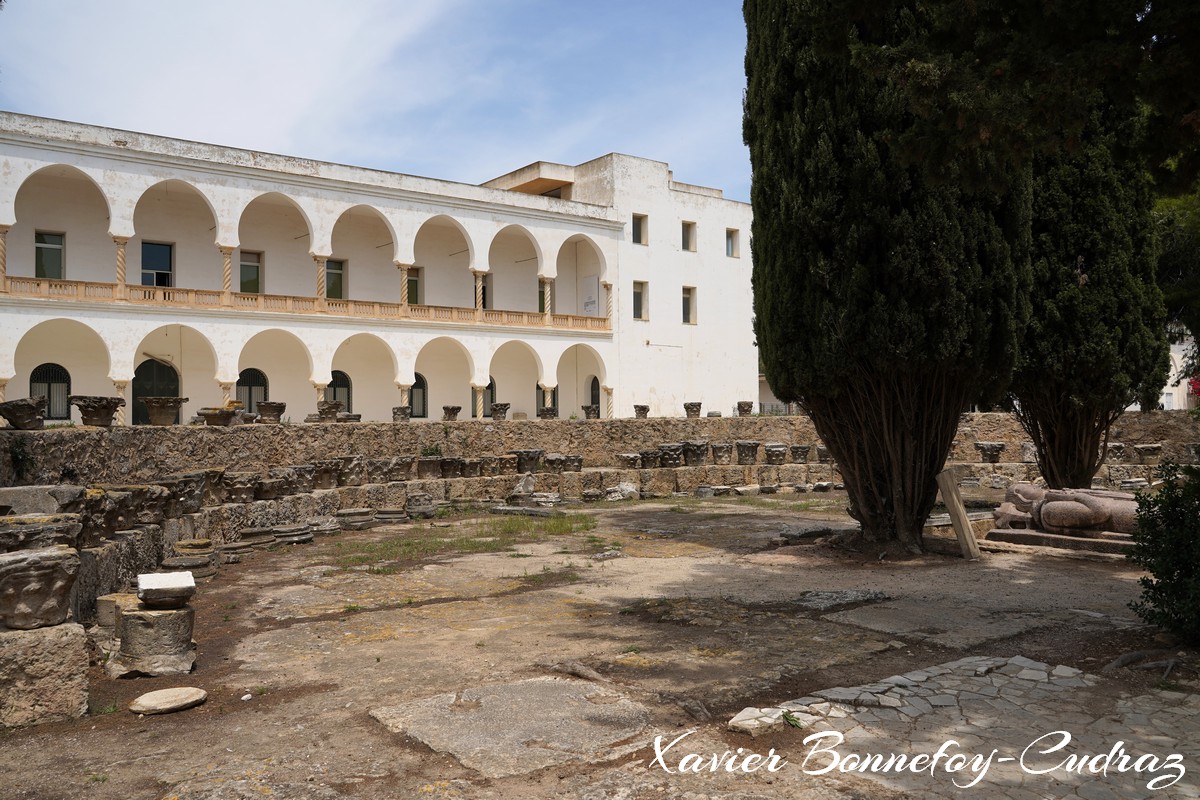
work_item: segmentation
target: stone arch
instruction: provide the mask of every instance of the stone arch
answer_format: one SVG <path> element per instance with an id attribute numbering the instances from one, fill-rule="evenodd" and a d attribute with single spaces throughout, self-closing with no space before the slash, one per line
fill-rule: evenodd
<path id="1" fill-rule="evenodd" d="M 395 302 L 399 302 L 400 296 L 399 280 L 393 257 L 396 234 L 389 220 L 375 207 L 363 203 L 345 209 L 335 221 L 331 232 L 332 252 L 331 258 L 344 262 L 345 299 L 353 298 Z"/>
<path id="2" fill-rule="evenodd" d="M 313 358 L 304 341 L 292 332 L 278 328 L 269 328 L 257 332 L 245 341 L 238 355 L 238 372 L 251 368 L 258 369 L 265 374 L 270 386 L 270 400 L 287 403 L 284 416 L 296 421 L 303 420 L 307 413 L 317 410 L 312 381 Z"/>
<path id="3" fill-rule="evenodd" d="M 234 254 L 234 264 L 239 263 L 242 252 L 261 253 L 260 289 L 262 293 L 311 297 L 316 293 L 317 270 L 311 254 L 314 233 L 309 215 L 300 203 L 288 195 L 278 192 L 265 192 L 254 197 L 242 208 L 238 217 L 238 233 L 239 249 Z"/>
<path id="4" fill-rule="evenodd" d="M 110 348 L 100 333 L 82 322 L 65 318 L 56 318 L 39 322 L 23 334 L 17 342 L 13 355 L 14 378 L 9 382 L 6 395 L 10 399 L 30 396 L 30 379 L 34 370 L 42 364 L 53 363 L 61 366 L 70 374 L 72 394 L 110 396 L 116 395 L 110 376 Z M 78 410 L 71 408 L 70 418 L 76 422 L 80 421 Z"/>
<path id="5" fill-rule="evenodd" d="M 496 348 L 490 361 L 489 372 L 496 382 L 495 402 L 510 402 L 510 413 L 526 413 L 530 419 L 536 418 L 537 408 L 534 404 L 535 394 L 533 388 L 544 381 L 544 367 L 538 354 L 526 341 L 510 340 Z"/>
<path id="6" fill-rule="evenodd" d="M 424 376 L 428 384 L 428 405 L 430 418 L 437 418 L 443 405 L 456 405 L 465 410 L 470 409 L 473 401 L 471 384 L 474 373 L 474 361 L 468 349 L 460 342 L 449 337 L 438 337 L 426 343 L 418 353 L 413 371 Z"/>
<path id="7" fill-rule="evenodd" d="M 540 266 L 543 262 L 540 246 L 535 237 L 523 226 L 512 224 L 503 228 L 493 237 L 488 254 L 488 270 L 490 274 L 491 294 L 486 304 L 488 308 L 517 311 L 538 311 L 538 299 Z"/>
<path id="8" fill-rule="evenodd" d="M 115 246 L 109 231 L 112 220 L 112 203 L 100 184 L 88 173 L 66 164 L 54 164 L 37 169 L 23 180 L 13 196 L 13 213 L 15 221 L 7 235 L 7 273 L 14 277 L 36 277 L 35 258 L 35 234 L 42 231 L 62 237 L 62 271 L 57 277 L 68 280 L 80 280 L 112 283 L 115 276 Z"/>
<path id="9" fill-rule="evenodd" d="M 556 261 L 556 277 L 554 283 L 554 309 L 556 313 L 603 317 L 606 313 L 606 301 L 602 285 L 606 273 L 604 256 L 598 245 L 586 235 L 577 234 L 566 239 L 559 249 Z"/>
<path id="10" fill-rule="evenodd" d="M 556 377 L 561 403 L 561 413 L 568 416 L 573 413 L 582 417 L 581 406 L 590 404 L 591 384 L 594 377 L 602 387 L 607 381 L 605 365 L 599 353 L 588 344 L 576 344 L 567 348 L 559 358 L 556 370 Z M 601 390 L 600 405 L 601 416 L 605 416 L 607 412 L 604 394 Z"/>
<path id="11" fill-rule="evenodd" d="M 417 230 L 413 246 L 415 266 L 420 270 L 418 297 L 409 297 L 410 304 L 474 308 L 474 284 L 470 269 L 475 262 L 474 246 L 466 228 L 457 220 L 447 215 L 437 215 L 425 221 Z"/>
<path id="12" fill-rule="evenodd" d="M 146 188 L 138 198 L 133 214 L 135 236 L 127 246 L 127 282 L 133 284 L 146 283 L 141 277 L 144 248 L 169 244 L 172 250 L 173 266 L 173 287 L 218 290 L 222 288 L 223 259 L 216 245 L 218 222 L 211 200 L 194 185 L 178 178 L 158 182 Z"/>
<path id="13" fill-rule="evenodd" d="M 396 403 L 395 377 L 396 373 L 396 359 L 391 347 L 376 334 L 361 332 L 347 337 L 335 350 L 332 360 L 332 370 L 339 370 L 349 376 L 354 388 L 354 413 L 362 414 L 362 421 L 391 421 L 391 409 Z"/>

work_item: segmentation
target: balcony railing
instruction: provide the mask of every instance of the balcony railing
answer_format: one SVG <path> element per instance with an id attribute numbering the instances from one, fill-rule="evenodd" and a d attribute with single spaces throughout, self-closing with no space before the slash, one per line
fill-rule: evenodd
<path id="1" fill-rule="evenodd" d="M 318 313 L 364 319 L 409 320 L 437 323 L 477 323 L 507 327 L 530 327 L 575 330 L 607 331 L 611 326 L 607 318 L 565 314 L 546 314 L 534 312 L 419 305 L 336 299 L 325 299 L 323 308 L 316 297 L 237 293 L 230 293 L 227 305 L 221 291 L 133 285 L 126 285 L 123 299 L 116 284 L 84 281 L 57 280 L 9 276 L 7 280 L 9 295 L 93 302 L 126 302 L 134 304 L 240 311 L 313 314 Z"/>

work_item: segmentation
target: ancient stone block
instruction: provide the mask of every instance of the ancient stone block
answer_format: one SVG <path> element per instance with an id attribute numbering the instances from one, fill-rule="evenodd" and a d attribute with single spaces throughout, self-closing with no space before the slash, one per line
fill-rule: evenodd
<path id="1" fill-rule="evenodd" d="M 708 444 L 708 440 L 692 440 L 683 443 L 683 452 L 684 464 L 687 466 L 703 466 L 707 461 Z"/>
<path id="2" fill-rule="evenodd" d="M 340 401 L 321 400 L 317 402 L 317 414 L 318 422 L 323 423 L 336 423 L 338 414 L 342 409 L 344 404 Z"/>
<path id="3" fill-rule="evenodd" d="M 338 472 L 338 486 L 359 486 L 365 484 L 365 461 L 361 455 L 347 455 L 339 458 L 340 465 Z"/>
<path id="4" fill-rule="evenodd" d="M 450 457 L 440 459 L 440 477 L 447 479 L 458 478 L 462 477 L 464 466 L 464 459 L 455 457 Z"/>
<path id="5" fill-rule="evenodd" d="M 641 464 L 641 458 L 639 453 L 621 453 L 616 455 L 618 466 L 624 469 L 638 469 Z"/>
<path id="6" fill-rule="evenodd" d="M 686 418 L 699 418 L 701 410 L 702 404 L 701 402 L 686 402 L 683 404 Z"/>
<path id="7" fill-rule="evenodd" d="M 497 456 L 497 475 L 513 475 L 517 473 L 518 469 L 518 458 L 514 455 L 509 454 Z"/>
<path id="8" fill-rule="evenodd" d="M 752 465 L 757 463 L 757 452 L 760 445 L 759 441 L 745 440 L 740 440 L 735 443 L 737 450 L 737 463 L 740 465 Z"/>
<path id="9" fill-rule="evenodd" d="M 392 407 L 392 421 L 395 423 L 408 423 L 411 419 L 411 414 L 412 410 L 410 405 L 405 405 L 401 406 Z"/>
<path id="10" fill-rule="evenodd" d="M 649 405 L 642 405 L 636 404 L 633 406 L 636 419 L 644 419 L 648 418 Z"/>
<path id="11" fill-rule="evenodd" d="M 509 451 L 509 454 L 515 455 L 517 460 L 516 471 L 522 474 L 528 472 L 537 472 L 540 467 L 542 458 L 545 452 L 543 449 L 527 448 L 526 449 L 514 450 Z"/>
<path id="12" fill-rule="evenodd" d="M 286 402 L 264 401 L 259 401 L 255 407 L 258 414 L 257 424 L 279 424 L 286 407 Z"/>
<path id="13" fill-rule="evenodd" d="M 255 500 L 255 492 L 261 477 L 256 473 L 250 472 L 225 472 L 223 479 L 227 503 L 247 503 Z"/>
<path id="14" fill-rule="evenodd" d="M 70 609 L 71 591 L 80 566 L 80 559 L 73 549 L 63 544 L 34 550 L 23 550 L 0 554 L 0 624 L 13 629 L 24 630 L 59 625 L 67 619 Z"/>
<path id="15" fill-rule="evenodd" d="M 763 445 L 764 457 L 764 463 L 771 465 L 781 465 L 785 463 L 787 457 L 788 449 L 786 445 L 781 443 L 772 442 Z"/>
<path id="16" fill-rule="evenodd" d="M 0 727 L 15 727 L 81 717 L 86 712 L 88 701 L 88 639 L 83 627 L 75 622 L 32 630 L 0 630 Z"/>
<path id="17" fill-rule="evenodd" d="M 510 403 L 493 403 L 491 409 L 491 417 L 493 421 L 502 421 L 507 420 L 507 416 L 511 405 Z"/>
<path id="18" fill-rule="evenodd" d="M 658 449 L 640 451 L 639 456 L 639 461 L 641 469 L 655 469 L 659 468 L 660 452 Z"/>
<path id="19" fill-rule="evenodd" d="M 981 462 L 993 464 L 999 463 L 1001 454 L 1006 448 L 1006 444 L 1002 442 L 987 442 L 979 441 L 973 445 L 979 452 Z"/>
<path id="20" fill-rule="evenodd" d="M 313 490 L 324 490 L 336 488 L 342 468 L 342 459 L 321 459 L 313 462 Z"/>
<path id="21" fill-rule="evenodd" d="M 175 397 L 143 397 L 138 399 L 147 408 L 148 421 L 151 426 L 170 426 L 177 423 L 179 411 L 183 404 L 189 401 L 189 398 Z"/>
<path id="22" fill-rule="evenodd" d="M 798 464 L 807 463 L 811 445 L 791 445 L 790 450 L 792 461 Z"/>
<path id="23" fill-rule="evenodd" d="M 0 417 L 4 418 L 14 428 L 18 430 L 41 430 L 44 425 L 44 415 L 48 400 L 43 396 L 37 396 L 28 398 L 17 399 L 0 403 Z"/>
<path id="24" fill-rule="evenodd" d="M 410 489 L 405 507 L 405 512 L 410 518 L 417 519 L 427 519 L 435 516 L 437 510 L 431 495 L 427 493 L 418 491 L 414 491 Z"/>
<path id="25" fill-rule="evenodd" d="M 140 675 L 153 676 L 189 673 L 196 662 L 192 637 L 194 622 L 194 611 L 189 605 L 182 608 L 168 610 L 134 609 L 123 611 L 117 622 L 116 633 L 121 642 L 119 652 L 105 664 L 105 668 L 110 677 L 117 678 Z"/>
<path id="26" fill-rule="evenodd" d="M 22 550 L 40 549 L 57 545 L 64 545 L 76 549 L 80 544 L 82 525 L 79 514 L 49 514 L 47 515 L 13 515 L 0 518 L 0 553 Z"/>
<path id="27" fill-rule="evenodd" d="M 125 406 L 125 399 L 120 397 L 70 395 L 67 400 L 80 410 L 81 420 L 82 425 L 106 428 L 110 428 L 117 409 Z"/>
<path id="28" fill-rule="evenodd" d="M 561 454 L 557 453 L 549 453 L 544 458 L 544 466 L 547 472 L 555 474 L 561 474 L 564 468 L 565 457 Z"/>
<path id="29" fill-rule="evenodd" d="M 721 442 L 715 442 L 711 444 L 712 460 L 714 465 L 730 465 L 732 461 L 733 444 Z"/>
<path id="30" fill-rule="evenodd" d="M 600 406 L 596 404 L 581 405 L 581 409 L 584 413 L 584 418 L 590 420 L 598 420 L 600 417 Z"/>
<path id="31" fill-rule="evenodd" d="M 445 405 L 443 408 L 443 412 L 442 421 L 456 421 L 461 410 L 461 406 Z"/>

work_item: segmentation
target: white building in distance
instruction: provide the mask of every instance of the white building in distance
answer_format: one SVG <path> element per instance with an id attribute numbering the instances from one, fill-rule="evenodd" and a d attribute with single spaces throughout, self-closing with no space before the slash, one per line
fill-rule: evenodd
<path id="1" fill-rule="evenodd" d="M 300 422 L 322 398 L 341 400 L 365 421 L 392 419 L 392 407 L 411 404 L 413 417 L 441 418 L 443 406 L 462 406 L 461 418 L 489 415 L 492 402 L 510 403 L 510 416 L 535 416 L 548 399 L 561 417 L 583 416 L 582 406 L 599 405 L 601 417 L 632 416 L 634 404 L 646 404 L 654 416 L 682 416 L 684 401 L 729 414 L 736 403 L 758 395 L 757 356 L 751 324 L 750 205 L 724 199 L 721 191 L 675 182 L 666 164 L 614 153 L 577 166 L 539 162 L 476 186 L 0 112 L 0 399 L 47 395 L 47 422 L 79 418 L 67 395 L 124 396 L 124 423 L 145 421 L 144 396 L 186 397 L 181 419 L 229 400 L 287 402 L 286 418 Z"/>

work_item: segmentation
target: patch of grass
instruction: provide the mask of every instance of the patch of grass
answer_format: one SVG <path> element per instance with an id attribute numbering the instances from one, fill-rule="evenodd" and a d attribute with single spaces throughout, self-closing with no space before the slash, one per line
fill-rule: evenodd
<path id="1" fill-rule="evenodd" d="M 108 774 L 98 773 L 92 773 L 89 777 L 90 782 L 101 783 L 106 782 L 109 778 Z"/>
<path id="2" fill-rule="evenodd" d="M 363 610 L 363 607 L 357 604 L 349 604 L 344 607 L 343 611 L 346 613 L 353 613 L 358 612 Z"/>
<path id="3" fill-rule="evenodd" d="M 468 521 L 456 526 L 436 528 L 429 525 L 411 526 L 399 535 L 376 539 L 349 538 L 334 543 L 334 564 L 341 569 L 366 566 L 371 574 L 392 574 L 407 564 L 427 558 L 444 555 L 486 553 L 510 551 L 518 543 L 539 541 L 545 537 L 567 535 L 595 528 L 595 520 L 588 515 L 569 514 L 555 517 L 493 516 Z"/>
<path id="4" fill-rule="evenodd" d="M 553 570 L 549 565 L 543 566 L 541 573 L 530 574 L 526 572 L 520 580 L 528 586 L 542 588 L 576 582 L 582 579 L 574 564 L 568 564 L 560 568 Z"/>
<path id="5" fill-rule="evenodd" d="M 636 645 L 632 645 L 624 648 L 621 652 L 631 654 L 638 654 L 642 652 L 642 648 Z"/>
<path id="6" fill-rule="evenodd" d="M 262 696 L 268 694 L 269 688 L 261 685 L 254 688 L 253 693 L 257 696 Z"/>
<path id="7" fill-rule="evenodd" d="M 518 552 L 514 552 L 509 554 L 509 558 L 528 558 L 532 557 L 532 554 Z"/>
<path id="8" fill-rule="evenodd" d="M 686 508 L 679 504 L 675 504 L 668 508 L 667 511 L 673 513 L 690 513 L 694 510 L 691 508 Z"/>
<path id="9" fill-rule="evenodd" d="M 94 715 L 105 715 L 115 713 L 118 708 L 117 704 L 114 702 L 103 706 L 95 707 L 90 709 L 90 713 Z"/>

